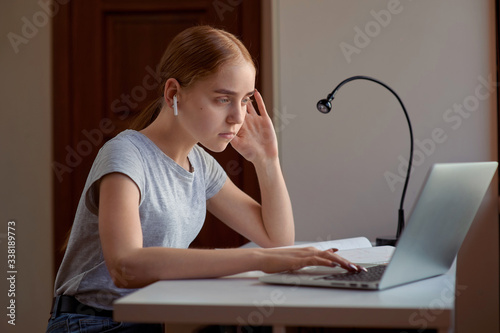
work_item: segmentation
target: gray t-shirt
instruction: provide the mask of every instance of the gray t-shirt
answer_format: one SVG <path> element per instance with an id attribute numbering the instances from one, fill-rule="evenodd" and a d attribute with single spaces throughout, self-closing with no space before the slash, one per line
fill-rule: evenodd
<path id="1" fill-rule="evenodd" d="M 140 191 L 139 209 L 144 247 L 159 247 L 187 248 L 197 235 L 202 227 L 206 213 L 206 201 L 221 189 L 227 177 L 221 166 L 201 146 L 195 145 L 188 157 L 192 167 L 192 172 L 187 171 L 167 156 L 151 141 L 141 133 L 131 130 L 126 130 L 109 141 L 101 148 L 88 176 L 83 193 L 80 199 L 67 249 L 56 278 L 55 287 L 55 295 L 74 295 L 81 303 L 104 309 L 112 309 L 112 302 L 134 290 L 115 287 L 105 264 L 101 247 L 98 228 L 98 204 L 99 200 L 98 185 L 100 180 L 104 175 L 114 172 L 123 173 L 132 179 L 137 185 Z"/>

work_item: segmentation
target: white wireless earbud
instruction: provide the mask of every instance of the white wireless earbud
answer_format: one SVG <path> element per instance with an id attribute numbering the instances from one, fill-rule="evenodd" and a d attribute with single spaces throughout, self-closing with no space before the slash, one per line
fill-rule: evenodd
<path id="1" fill-rule="evenodd" d="M 173 97 L 173 102 L 174 116 L 178 116 L 177 100 L 177 96 L 175 94 Z"/>

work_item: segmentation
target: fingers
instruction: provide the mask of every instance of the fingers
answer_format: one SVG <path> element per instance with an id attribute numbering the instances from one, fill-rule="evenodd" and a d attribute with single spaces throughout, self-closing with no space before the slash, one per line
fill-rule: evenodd
<path id="1" fill-rule="evenodd" d="M 355 264 L 335 253 L 338 249 L 330 249 L 323 251 L 321 251 L 313 247 L 306 247 L 304 248 L 293 248 L 271 249 L 266 249 L 262 250 L 268 255 L 266 260 L 264 260 L 262 270 L 267 273 L 281 272 L 284 271 L 297 270 L 307 266 L 315 266 L 340 267 L 350 272 L 357 272 L 366 271 L 366 269 L 361 266 Z"/>
<path id="2" fill-rule="evenodd" d="M 302 267 L 309 266 L 319 266 L 340 267 L 347 270 L 351 272 L 356 272 L 367 271 L 364 267 L 357 265 L 342 257 L 337 254 L 338 249 L 334 248 L 323 251 L 322 251 L 312 247 L 308 248 L 303 248 L 301 253 L 294 254 L 303 258 L 304 260 L 301 264 Z"/>
<path id="3" fill-rule="evenodd" d="M 357 265 L 342 257 L 334 253 L 332 255 L 332 262 L 336 263 L 341 267 L 351 272 L 355 272 L 368 271 L 363 267 L 359 265 Z"/>
<path id="4" fill-rule="evenodd" d="M 267 111 L 262 97 L 260 93 L 256 88 L 254 94 L 256 103 L 261 116 L 265 117 L 269 117 Z M 253 104 L 252 107 L 253 109 Z"/>
<path id="5" fill-rule="evenodd" d="M 254 107 L 252 102 L 250 101 L 247 105 L 247 113 L 253 115 L 258 115 L 257 111 L 255 109 L 255 107 Z"/>
<path id="6" fill-rule="evenodd" d="M 321 257 L 328 260 L 330 262 L 324 262 L 327 264 L 324 266 L 331 266 L 338 267 L 338 266 L 351 272 L 355 272 L 368 271 L 364 267 L 357 265 L 342 257 L 335 253 L 339 249 L 333 248 L 325 251 L 321 251 L 317 254 Z"/>

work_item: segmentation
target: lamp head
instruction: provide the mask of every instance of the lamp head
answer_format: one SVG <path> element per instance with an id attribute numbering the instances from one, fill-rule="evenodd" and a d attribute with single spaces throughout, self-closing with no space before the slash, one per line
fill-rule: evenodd
<path id="1" fill-rule="evenodd" d="M 330 112 L 332 107 L 331 103 L 329 99 L 323 99 L 319 101 L 318 100 L 317 107 L 318 111 L 319 111 L 324 114 L 326 114 Z"/>

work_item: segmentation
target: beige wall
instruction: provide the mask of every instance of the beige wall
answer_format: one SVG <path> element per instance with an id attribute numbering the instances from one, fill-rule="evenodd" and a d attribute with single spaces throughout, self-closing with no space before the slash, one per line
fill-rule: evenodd
<path id="1" fill-rule="evenodd" d="M 314 241 L 364 235 L 372 240 L 381 235 L 395 234 L 397 213 L 403 182 L 391 186 L 384 176 L 389 172 L 397 176 L 402 159 L 408 160 L 409 148 L 408 128 L 402 110 L 394 97 L 382 87 L 368 81 L 355 81 L 343 86 L 333 102 L 333 111 L 326 116 L 315 110 L 316 101 L 325 97 L 341 80 L 354 75 L 368 75 L 383 81 L 396 90 L 404 102 L 412 119 L 415 141 L 415 167 L 410 181 L 405 204 L 406 216 L 410 212 L 426 173 L 432 163 L 497 160 L 496 88 L 487 82 L 490 76 L 496 81 L 494 14 L 494 1 L 444 0 L 437 1 L 355 0 L 276 0 L 274 17 L 276 30 L 275 51 L 277 72 L 274 104 L 284 172 L 293 203 L 298 240 Z M 494 183 L 463 247 L 459 261 L 459 282 L 469 287 L 457 297 L 457 323 L 459 332 L 480 331 L 472 328 L 479 323 L 489 332 L 498 331 L 498 220 L 497 209 L 498 179 Z M 464 270 L 474 271 L 476 266 L 491 275 L 486 282 L 474 287 L 474 280 Z"/>
<path id="2" fill-rule="evenodd" d="M 0 151 L 1 155 L 0 176 L 0 259 L 2 270 L 2 276 L 0 284 L 0 332 L 41 332 L 45 330 L 52 296 L 52 254 L 51 167 L 51 50 L 50 23 L 47 15 L 35 0 L 4 2 L 1 7 L 0 36 L 0 98 L 2 107 L 0 113 Z M 15 298 L 8 295 L 9 285 L 6 280 L 7 244 L 6 234 L 9 221 L 15 221 L 16 253 L 16 265 Z M 7 323 L 9 310 L 6 309 L 11 299 L 15 299 L 16 309 L 16 326 Z M 9 33 L 15 33 L 18 42 L 22 37 L 22 43 L 14 47 L 9 40 Z"/>

